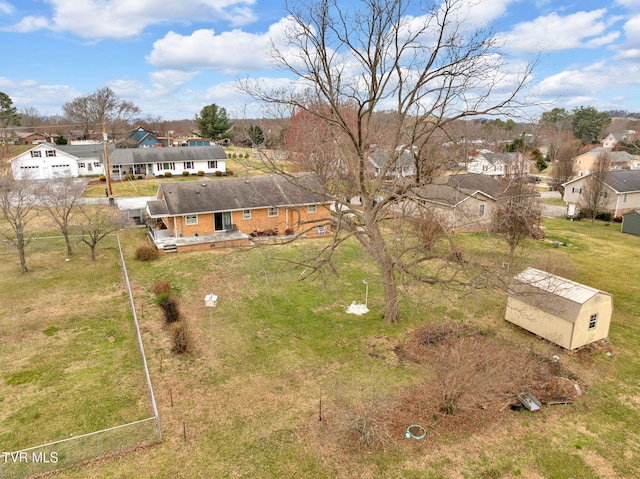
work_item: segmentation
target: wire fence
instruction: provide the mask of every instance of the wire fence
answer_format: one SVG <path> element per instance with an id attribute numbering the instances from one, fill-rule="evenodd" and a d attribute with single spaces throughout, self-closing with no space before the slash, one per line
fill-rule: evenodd
<path id="1" fill-rule="evenodd" d="M 13 452 L 0 452 L 0 479 L 19 479 L 54 470 L 69 467 L 87 461 L 128 450 L 134 448 L 159 442 L 159 424 L 156 417 L 151 417 L 139 421 L 79 436 Z"/>
<path id="2" fill-rule="evenodd" d="M 102 430 L 17 451 L 0 451 L 0 479 L 19 479 L 68 467 L 87 461 L 146 445 L 162 442 L 161 424 L 148 368 L 133 297 L 119 235 L 114 233 L 117 243 L 122 271 L 130 303 L 150 401 L 153 413 L 152 417 Z M 34 241 L 34 246 L 39 244 L 42 248 L 44 239 L 61 241 L 60 237 L 41 238 Z M 7 253 L 11 246 L 7 246 Z M 4 252 L 0 247 L 0 253 Z"/>

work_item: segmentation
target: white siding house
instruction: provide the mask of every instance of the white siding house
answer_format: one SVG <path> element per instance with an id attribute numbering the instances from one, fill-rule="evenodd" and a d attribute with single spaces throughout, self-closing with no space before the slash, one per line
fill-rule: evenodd
<path id="1" fill-rule="evenodd" d="M 9 160 L 11 165 L 13 176 L 17 179 L 49 179 L 67 176 L 76 177 L 79 175 L 78 164 L 78 158 L 57 148 L 56 146 L 49 143 L 42 143 L 27 151 Z"/>

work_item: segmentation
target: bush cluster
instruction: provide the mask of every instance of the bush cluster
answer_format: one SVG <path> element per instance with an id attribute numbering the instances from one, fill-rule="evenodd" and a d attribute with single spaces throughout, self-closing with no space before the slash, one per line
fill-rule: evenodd
<path id="1" fill-rule="evenodd" d="M 142 261 L 151 261 L 159 258 L 160 255 L 158 249 L 154 246 L 149 244 L 145 244 L 138 247 L 135 253 L 135 259 Z"/>
<path id="2" fill-rule="evenodd" d="M 155 297 L 155 302 L 163 311 L 165 322 L 168 327 L 173 346 L 172 349 L 176 354 L 182 354 L 188 352 L 189 341 L 188 341 L 186 321 L 182 318 L 179 303 L 173 292 L 173 286 L 167 281 L 157 281 L 152 287 Z"/>

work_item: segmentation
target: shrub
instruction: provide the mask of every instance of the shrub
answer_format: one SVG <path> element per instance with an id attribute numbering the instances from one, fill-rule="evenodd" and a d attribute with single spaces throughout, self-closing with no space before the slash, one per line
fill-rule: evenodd
<path id="1" fill-rule="evenodd" d="M 106 181 L 106 176 L 104 175 L 100 175 L 99 177 L 99 181 L 107 182 Z"/>
<path id="2" fill-rule="evenodd" d="M 144 175 L 138 175 L 137 174 L 136 179 L 140 180 L 144 179 Z"/>
<path id="3" fill-rule="evenodd" d="M 149 244 L 145 244 L 138 247 L 135 253 L 135 259 L 142 261 L 149 261 L 154 260 L 159 258 L 159 253 L 156 247 Z"/>
<path id="4" fill-rule="evenodd" d="M 234 173 L 233 172 L 231 169 L 227 169 L 226 171 L 226 175 L 229 176 L 233 176 Z"/>
<path id="5" fill-rule="evenodd" d="M 182 175 L 185 176 L 185 177 L 190 175 L 189 171 L 186 171 L 186 170 L 182 172 Z"/>
<path id="6" fill-rule="evenodd" d="M 621 216 L 616 216 L 611 220 L 614 222 L 618 223 L 622 223 L 623 219 L 623 217 Z"/>
<path id="7" fill-rule="evenodd" d="M 188 352 L 187 328 L 183 321 L 171 323 L 170 329 L 173 346 L 172 351 L 178 354 L 183 354 Z"/>
<path id="8" fill-rule="evenodd" d="M 245 159 L 249 159 L 250 155 L 249 152 L 246 152 L 244 156 Z"/>
<path id="9" fill-rule="evenodd" d="M 134 174 L 130 173 L 128 173 L 124 175 L 124 179 L 128 181 L 133 181 L 135 178 Z"/>
<path id="10" fill-rule="evenodd" d="M 200 169 L 197 173 L 198 176 L 204 176 L 205 174 L 205 172 L 201 170 Z"/>
<path id="11" fill-rule="evenodd" d="M 158 281 L 152 286 L 152 290 L 156 296 L 158 296 L 162 294 L 171 294 L 173 290 L 171 283 L 167 281 L 161 280 L 162 281 Z"/>
<path id="12" fill-rule="evenodd" d="M 179 304 L 176 298 L 171 295 L 169 295 L 163 300 L 159 304 L 163 311 L 165 318 L 165 323 L 170 324 L 180 321 L 180 309 Z"/>
<path id="13" fill-rule="evenodd" d="M 218 171 L 215 172 L 215 176 L 217 177 L 221 177 L 222 176 L 222 172 L 218 170 Z"/>
<path id="14" fill-rule="evenodd" d="M 172 173 L 169 171 L 168 171 L 164 173 L 164 176 L 167 177 L 172 177 Z"/>

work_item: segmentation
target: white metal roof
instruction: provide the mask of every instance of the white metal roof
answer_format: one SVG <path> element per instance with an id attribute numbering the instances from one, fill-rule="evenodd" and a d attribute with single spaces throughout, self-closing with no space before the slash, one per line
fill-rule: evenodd
<path id="1" fill-rule="evenodd" d="M 583 304 L 601 291 L 592 287 L 581 284 L 553 274 L 533 268 L 528 268 L 523 271 L 514 277 L 514 281 L 518 281 L 522 283 L 527 284 L 538 289 L 561 297 L 579 304 Z"/>

